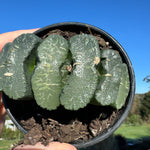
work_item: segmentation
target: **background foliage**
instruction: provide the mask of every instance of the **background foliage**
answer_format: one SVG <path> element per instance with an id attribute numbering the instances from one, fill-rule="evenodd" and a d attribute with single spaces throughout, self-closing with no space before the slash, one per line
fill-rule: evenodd
<path id="1" fill-rule="evenodd" d="M 24 135 L 23 133 L 18 130 L 18 129 L 14 131 L 9 128 L 4 127 L 3 131 L 2 138 L 7 140 L 11 140 L 20 139 L 18 140 L 23 139 Z"/>
<path id="2" fill-rule="evenodd" d="M 144 94 L 136 94 L 134 100 L 131 110 L 126 120 L 125 119 L 125 123 L 129 124 L 136 125 L 144 123 L 150 123 L 150 91 Z"/>

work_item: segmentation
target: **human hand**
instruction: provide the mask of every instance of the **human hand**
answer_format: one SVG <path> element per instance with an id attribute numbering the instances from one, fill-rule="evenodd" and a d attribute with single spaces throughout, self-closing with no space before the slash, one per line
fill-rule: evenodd
<path id="1" fill-rule="evenodd" d="M 37 143 L 37 144 L 33 146 L 31 145 L 22 145 L 18 146 L 14 149 L 12 150 L 75 150 L 77 149 L 73 146 L 69 144 L 65 143 L 56 142 L 52 142 L 50 143 L 46 146 L 42 145 L 41 143 Z M 12 32 L 11 32 L 0 34 L 0 53 L 2 49 L 5 44 L 9 42 L 12 42 L 15 38 L 24 33 L 32 33 L 38 29 L 32 29 L 28 30 L 20 30 Z M 0 95 L 0 106 L 2 106 L 2 109 L 0 109 L 0 120 L 1 121 L 2 116 L 4 117 L 6 115 L 6 111 L 3 105 L 3 103 L 1 97 L 1 92 Z M 1 127 L 0 128 L 0 136 L 1 134 Z M 0 122 L 0 126 L 2 125 L 1 122 Z"/>

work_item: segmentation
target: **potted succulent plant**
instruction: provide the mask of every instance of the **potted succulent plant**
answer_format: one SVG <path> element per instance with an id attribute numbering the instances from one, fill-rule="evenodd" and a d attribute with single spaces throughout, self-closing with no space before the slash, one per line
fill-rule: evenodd
<path id="1" fill-rule="evenodd" d="M 132 105 L 135 89 L 135 79 L 132 65 L 125 51 L 121 46 L 114 38 L 104 31 L 96 27 L 82 23 L 72 22 L 65 22 L 48 26 L 40 29 L 33 34 L 24 34 L 18 37 L 11 43 L 6 44 L 3 49 L 1 55 L 1 70 L 0 89 L 3 93 L 4 104 L 8 114 L 12 120 L 21 131 L 26 134 L 23 143 L 33 145 L 40 141 L 45 145 L 52 141 L 57 141 L 70 143 L 79 148 L 83 148 L 91 146 L 107 139 L 121 124 L 127 116 Z"/>

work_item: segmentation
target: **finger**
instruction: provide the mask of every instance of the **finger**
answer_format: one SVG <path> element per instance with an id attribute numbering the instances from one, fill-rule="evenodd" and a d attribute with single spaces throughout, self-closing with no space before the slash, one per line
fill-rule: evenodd
<path id="1" fill-rule="evenodd" d="M 0 119 L 4 117 L 6 115 L 6 111 L 4 107 L 4 105 L 2 99 L 1 92 L 0 95 Z"/>
<path id="2" fill-rule="evenodd" d="M 45 150 L 77 150 L 75 147 L 70 144 L 57 142 L 52 142 L 48 144 Z"/>
<path id="3" fill-rule="evenodd" d="M 11 42 L 17 37 L 22 34 L 25 33 L 32 33 L 39 29 L 40 28 L 35 28 L 37 29 L 22 30 L 15 31 L 11 32 L 7 32 L 7 33 L 0 34 L 0 53 L 1 51 L 1 50 L 6 43 Z"/>
<path id="4" fill-rule="evenodd" d="M 46 147 L 40 143 L 35 144 L 37 145 L 20 145 L 12 149 L 15 150 L 46 150 Z"/>
<path id="5" fill-rule="evenodd" d="M 6 109 L 4 108 L 4 104 L 2 104 L 4 103 L 0 104 L 0 119 L 4 117 L 5 117 L 6 113 Z"/>
<path id="6" fill-rule="evenodd" d="M 35 144 L 37 145 L 22 145 L 18 146 L 14 149 L 12 150 L 77 150 L 75 147 L 69 144 L 65 143 L 56 142 L 52 142 L 50 143 L 46 146 L 45 146 L 40 143 Z"/>

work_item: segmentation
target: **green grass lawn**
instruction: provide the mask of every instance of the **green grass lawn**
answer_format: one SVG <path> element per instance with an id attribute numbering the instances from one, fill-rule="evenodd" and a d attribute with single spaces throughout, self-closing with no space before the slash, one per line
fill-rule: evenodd
<path id="1" fill-rule="evenodd" d="M 19 141 L 17 140 L 1 140 L 0 143 L 0 150 L 9 150 L 11 146 L 12 145 L 17 143 Z"/>
<path id="2" fill-rule="evenodd" d="M 143 137 L 147 137 L 149 136 L 150 138 L 150 124 L 143 125 L 133 126 L 129 125 L 131 126 L 124 124 L 123 124 L 116 130 L 115 134 L 120 134 L 124 137 L 128 139 L 138 139 Z"/>

